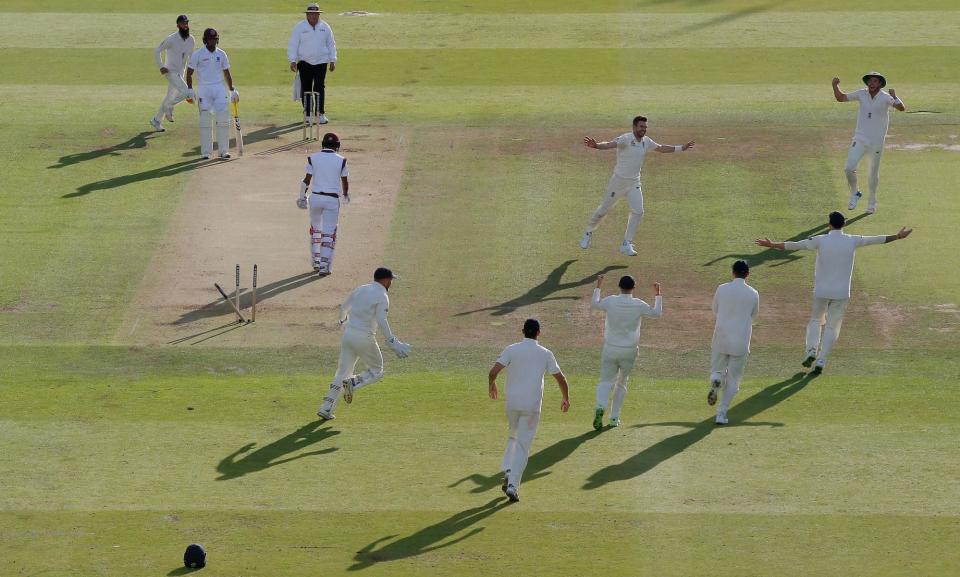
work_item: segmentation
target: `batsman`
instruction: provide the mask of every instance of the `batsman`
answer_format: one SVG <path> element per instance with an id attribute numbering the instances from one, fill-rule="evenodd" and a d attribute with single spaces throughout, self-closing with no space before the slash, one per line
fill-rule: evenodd
<path id="1" fill-rule="evenodd" d="M 198 97 L 199 113 L 200 145 L 201 154 L 204 159 L 211 158 L 213 151 L 213 142 L 212 133 L 214 112 L 216 116 L 217 147 L 220 159 L 230 159 L 229 146 L 230 116 L 228 109 L 228 100 L 235 103 L 239 101 L 239 92 L 235 89 L 230 69 L 229 60 L 225 52 L 218 47 L 219 37 L 218 32 L 212 28 L 207 28 L 203 35 L 204 46 L 193 53 L 189 61 L 186 80 L 187 87 L 193 89 L 193 77 L 195 72 L 200 80 L 196 93 Z M 223 88 L 225 81 L 230 94 Z"/>
<path id="2" fill-rule="evenodd" d="M 350 200 L 347 163 L 346 158 L 339 154 L 340 138 L 334 133 L 326 133 L 321 140 L 322 150 L 307 157 L 306 175 L 301 183 L 297 207 L 310 210 L 310 240 L 311 260 L 313 268 L 322 277 L 331 274 L 335 247 L 341 199 L 348 204 Z M 307 199 L 308 188 L 311 192 L 309 203 Z"/>

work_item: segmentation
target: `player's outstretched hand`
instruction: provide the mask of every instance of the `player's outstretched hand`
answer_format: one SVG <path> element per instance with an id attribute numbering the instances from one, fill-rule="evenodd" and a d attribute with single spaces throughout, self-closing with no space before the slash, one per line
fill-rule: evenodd
<path id="1" fill-rule="evenodd" d="M 589 137 L 584 137 L 584 145 L 590 148 L 592 148 L 596 149 L 597 147 L 597 142 L 594 138 L 587 136 Z"/>
<path id="2" fill-rule="evenodd" d="M 596 288 L 601 288 L 605 278 L 605 274 L 601 274 L 603 273 L 597 275 L 596 286 Z"/>
<path id="3" fill-rule="evenodd" d="M 896 96 L 896 92 L 894 88 L 890 88 L 888 92 L 889 92 L 890 96 L 894 98 L 894 99 L 898 98 Z"/>
<path id="4" fill-rule="evenodd" d="M 840 81 L 839 77 L 833 77 L 832 81 L 832 85 L 835 87 L 839 85 Z"/>
<path id="5" fill-rule="evenodd" d="M 694 147 L 695 143 L 695 141 L 689 141 L 689 142 L 683 145 L 682 148 L 684 151 L 688 150 L 693 147 Z"/>
<path id="6" fill-rule="evenodd" d="M 896 236 L 900 239 L 906 238 L 908 236 L 913 232 L 913 229 L 911 228 L 902 227 L 898 232 Z"/>
<path id="7" fill-rule="evenodd" d="M 653 288 L 654 288 L 655 296 L 661 296 L 661 285 L 658 281 L 657 283 L 654 283 Z"/>
<path id="8" fill-rule="evenodd" d="M 771 248 L 773 244 L 768 238 L 764 238 L 766 239 L 756 239 L 755 244 L 762 247 Z"/>

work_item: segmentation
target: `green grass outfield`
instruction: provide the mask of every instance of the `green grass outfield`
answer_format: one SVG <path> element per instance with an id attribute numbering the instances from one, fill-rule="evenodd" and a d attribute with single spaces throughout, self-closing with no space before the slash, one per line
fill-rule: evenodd
<path id="1" fill-rule="evenodd" d="M 152 65 L 152 46 L 171 30 L 173 17 L 142 1 L 9 1 L 0 4 L 0 102 L 0 256 L 0 575 L 76 576 L 178 575 L 183 547 L 201 541 L 211 553 L 204 575 L 649 575 L 666 576 L 957 575 L 960 571 L 959 361 L 960 261 L 954 228 L 960 214 L 960 80 L 956 73 L 960 11 L 954 2 L 802 1 L 386 2 L 323 4 L 341 47 L 341 65 L 329 81 L 329 111 L 342 135 L 371 122 L 411 135 L 386 257 L 405 278 L 391 290 L 393 327 L 416 347 L 410 360 L 387 359 L 388 376 L 322 426 L 312 416 L 335 364 L 337 350 L 307 343 L 281 348 L 265 330 L 256 346 L 234 347 L 214 338 L 201 345 L 133 346 L 118 333 L 152 256 L 196 173 L 194 119 L 180 111 L 176 128 L 155 139 L 147 123 L 165 89 Z M 856 233 L 881 234 L 915 226 L 911 239 L 858 254 L 853 301 L 826 374 L 814 379 L 796 373 L 812 281 L 813 254 L 777 255 L 752 247 L 754 237 L 786 238 L 819 229 L 828 211 L 846 206 L 843 167 L 856 107 L 833 102 L 829 80 L 837 74 L 849 92 L 868 69 L 881 69 L 912 113 L 894 113 L 881 175 L 881 211 L 850 225 Z M 544 339 L 572 381 L 572 410 L 562 416 L 552 383 L 518 505 L 504 505 L 497 472 L 505 435 L 501 404 L 486 399 L 485 372 L 528 314 L 544 320 Z M 217 25 L 232 61 L 247 126 L 265 133 L 294 119 L 283 48 L 301 5 L 240 0 L 230 4 L 202 1 L 187 6 L 195 28 Z M 632 379 L 622 428 L 595 434 L 590 427 L 602 321 L 586 311 L 593 273 L 628 264 L 646 298 L 655 279 L 664 283 L 666 316 L 645 325 L 640 365 Z M 708 300 L 735 257 L 750 259 L 761 302 L 752 356 L 727 429 L 714 429 L 704 398 L 712 323 Z M 650 156 L 644 170 L 646 212 L 634 261 L 615 253 L 627 210 L 618 205 L 585 253 L 575 245 L 613 165 L 613 153 L 583 149 L 581 136 L 614 137 L 639 113 L 651 116 L 650 136 L 662 143 L 699 142 L 692 153 Z M 357 8 L 379 16 L 340 16 Z"/>

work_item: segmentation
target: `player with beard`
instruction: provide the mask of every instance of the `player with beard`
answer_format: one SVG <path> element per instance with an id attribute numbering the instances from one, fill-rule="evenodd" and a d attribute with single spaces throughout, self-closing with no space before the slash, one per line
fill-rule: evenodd
<path id="1" fill-rule="evenodd" d="M 190 55 L 194 52 L 195 40 L 190 32 L 188 15 L 182 14 L 176 18 L 177 30 L 165 38 L 155 49 L 155 62 L 160 72 L 166 79 L 168 83 L 168 90 L 157 112 L 150 122 L 155 131 L 160 132 L 165 131 L 160 121 L 165 120 L 169 122 L 174 122 L 173 110 L 175 105 L 184 100 L 193 101 L 194 93 L 185 83 L 183 76 Z"/>

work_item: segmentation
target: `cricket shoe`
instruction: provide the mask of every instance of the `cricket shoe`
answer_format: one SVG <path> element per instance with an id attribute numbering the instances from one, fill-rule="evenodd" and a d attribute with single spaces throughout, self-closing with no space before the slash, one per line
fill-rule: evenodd
<path id="1" fill-rule="evenodd" d="M 329 121 L 325 114 L 320 114 L 317 118 L 317 123 L 321 124 L 327 124 Z"/>
<path id="2" fill-rule="evenodd" d="M 326 421 L 334 420 L 336 417 L 331 412 L 325 411 L 322 408 L 316 412 L 317 416 Z"/>
<path id="3" fill-rule="evenodd" d="M 218 157 L 222 160 L 229 160 L 231 157 L 232 156 L 228 153 L 223 153 L 225 154 L 222 154 Z"/>
<path id="4" fill-rule="evenodd" d="M 203 154 L 202 157 L 203 160 L 210 160 L 211 156 L 211 154 Z"/>
<path id="5" fill-rule="evenodd" d="M 862 196 L 862 194 L 859 190 L 851 195 L 848 204 L 848 210 L 853 210 L 857 207 L 858 202 Z"/>
<path id="6" fill-rule="evenodd" d="M 716 404 L 718 396 L 718 393 L 721 387 L 721 380 L 711 380 L 710 389 L 708 393 L 707 399 L 708 405 L 712 406 Z"/>
<path id="7" fill-rule="evenodd" d="M 315 270 L 317 270 L 318 277 L 324 277 L 329 276 L 332 272 L 328 269 L 330 268 L 323 267 L 319 267 Z"/>
<path id="8" fill-rule="evenodd" d="M 585 232 L 579 244 L 581 249 L 588 249 L 589 247 L 592 235 L 592 232 Z"/>
<path id="9" fill-rule="evenodd" d="M 611 428 L 615 428 L 619 427 L 621 423 L 619 418 L 617 417 L 612 417 L 609 421 L 608 426 Z"/>
<path id="10" fill-rule="evenodd" d="M 508 484 L 509 470 L 508 470 L 504 472 L 504 474 L 501 486 L 501 490 L 505 495 L 507 490 Z"/>
<path id="11" fill-rule="evenodd" d="M 869 214 L 874 214 L 876 211 L 876 201 L 870 201 L 868 204 L 866 211 Z"/>
<path id="12" fill-rule="evenodd" d="M 593 421 L 593 428 L 598 431 L 602 429 L 602 420 L 604 413 L 604 408 L 597 408 L 595 411 L 595 417 Z"/>
<path id="13" fill-rule="evenodd" d="M 726 412 L 718 412 L 715 419 L 715 425 L 725 425 L 729 422 L 727 417 Z"/>
<path id="14" fill-rule="evenodd" d="M 513 484 L 509 484 L 504 491 L 510 502 L 517 502 L 520 500 L 518 490 Z"/>
<path id="15" fill-rule="evenodd" d="M 818 375 L 822 374 L 824 368 L 824 364 L 818 364 L 814 366 L 813 370 L 811 372 L 812 375 Z"/>
<path id="16" fill-rule="evenodd" d="M 624 240 L 620 247 L 619 251 L 623 254 L 627 256 L 637 256 L 637 253 L 634 247 L 633 243 L 626 240 Z"/>
<path id="17" fill-rule="evenodd" d="M 343 387 L 343 398 L 345 402 L 349 404 L 352 403 L 355 385 L 356 386 L 360 380 L 356 377 L 350 377 L 342 381 Z"/>
<path id="18" fill-rule="evenodd" d="M 150 124 L 153 128 L 155 132 L 165 132 L 165 130 L 162 126 L 160 121 L 158 119 L 154 118 L 150 120 Z"/>
<path id="19" fill-rule="evenodd" d="M 804 359 L 801 364 L 803 367 L 808 368 L 812 366 L 816 359 L 816 351 L 812 349 L 808 350 Z"/>

